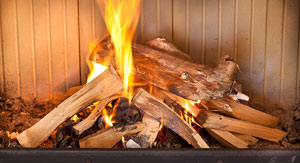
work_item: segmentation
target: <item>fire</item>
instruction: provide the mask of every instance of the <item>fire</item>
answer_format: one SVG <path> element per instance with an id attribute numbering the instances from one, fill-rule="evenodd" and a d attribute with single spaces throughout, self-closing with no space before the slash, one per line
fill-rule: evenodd
<path id="1" fill-rule="evenodd" d="M 90 61 L 87 57 L 86 61 L 89 67 L 90 71 L 90 72 L 87 79 L 87 83 L 88 83 L 93 80 L 93 79 L 99 75 L 108 68 L 107 67 L 107 66 L 102 65 L 92 61 Z M 91 44 L 90 42 L 89 49 L 91 55 L 94 51 L 95 47 L 96 47 L 94 42 L 92 42 Z"/>
<path id="2" fill-rule="evenodd" d="M 108 31 L 111 36 L 112 41 L 114 46 L 116 64 L 122 73 L 121 75 L 123 79 L 124 83 L 124 91 L 129 97 L 129 102 L 131 98 L 132 88 L 131 83 L 133 83 L 133 78 L 132 71 L 133 67 L 131 43 L 133 38 L 134 33 L 138 23 L 140 12 L 140 0 L 105 0 L 105 21 Z"/>
<path id="3" fill-rule="evenodd" d="M 103 109 L 102 114 L 103 118 L 104 116 L 105 124 L 106 124 L 105 128 L 113 126 L 113 122 L 114 122 L 112 119 L 114 115 L 115 114 L 111 114 L 109 115 L 106 109 Z"/>
<path id="4" fill-rule="evenodd" d="M 72 119 L 74 123 L 75 122 L 79 119 L 76 113 L 71 119 L 71 121 Z"/>
<path id="5" fill-rule="evenodd" d="M 197 126 L 201 127 L 201 125 L 196 122 L 193 116 L 193 111 L 191 111 L 190 105 L 195 106 L 195 104 L 197 104 L 201 103 L 201 100 L 199 100 L 196 102 L 188 100 L 184 100 L 185 102 L 184 113 L 180 112 L 181 118 L 183 119 L 191 125 L 192 125 L 192 123 L 197 125 Z"/>
<path id="6" fill-rule="evenodd" d="M 163 119 L 161 119 L 160 122 L 159 131 L 162 129 L 163 125 Z"/>

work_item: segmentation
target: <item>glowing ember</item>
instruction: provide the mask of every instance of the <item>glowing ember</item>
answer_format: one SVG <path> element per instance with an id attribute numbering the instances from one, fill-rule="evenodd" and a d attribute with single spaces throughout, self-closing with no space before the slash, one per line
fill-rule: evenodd
<path id="1" fill-rule="evenodd" d="M 108 30 L 111 36 L 112 41 L 114 46 L 116 64 L 123 74 L 122 75 L 124 83 L 124 91 L 129 97 L 129 102 L 131 98 L 132 88 L 129 84 L 133 82 L 133 75 L 131 75 L 133 67 L 132 62 L 132 53 L 131 44 L 136 27 L 139 19 L 140 11 L 140 0 L 105 0 L 105 22 Z"/>
<path id="2" fill-rule="evenodd" d="M 71 121 L 72 119 L 74 123 L 79 119 L 76 113 L 71 119 Z"/>

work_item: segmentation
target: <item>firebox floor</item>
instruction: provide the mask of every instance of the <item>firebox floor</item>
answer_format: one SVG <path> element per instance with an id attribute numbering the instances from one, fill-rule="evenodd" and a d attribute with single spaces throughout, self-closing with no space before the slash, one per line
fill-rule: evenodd
<path id="1" fill-rule="evenodd" d="M 0 96 L 0 148 L 22 148 L 19 144 L 16 139 L 16 135 L 26 129 L 33 125 L 50 112 L 56 105 L 50 102 L 44 103 L 40 103 L 34 100 L 30 101 L 24 101 L 20 99 L 16 99 L 4 98 Z M 300 149 L 300 106 L 297 106 L 289 116 L 282 116 L 282 112 L 279 111 L 270 113 L 279 117 L 280 121 L 279 128 L 285 131 L 289 134 L 278 144 L 267 141 L 261 140 L 255 145 L 249 148 L 256 149 Z M 203 131 L 200 131 L 202 136 L 208 143 L 211 148 L 220 149 L 226 148 L 209 136 L 209 134 Z M 39 148 L 53 148 L 53 140 L 50 138 L 40 145 Z M 164 143 L 164 145 L 160 145 L 158 148 L 176 148 L 176 147 L 168 145 L 168 143 Z M 193 146 L 180 145 L 180 147 L 188 148 Z"/>

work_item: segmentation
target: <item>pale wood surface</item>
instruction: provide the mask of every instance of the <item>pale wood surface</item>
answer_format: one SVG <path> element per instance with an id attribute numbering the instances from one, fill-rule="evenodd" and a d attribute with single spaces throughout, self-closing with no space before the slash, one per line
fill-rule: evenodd
<path id="1" fill-rule="evenodd" d="M 248 148 L 248 144 L 243 140 L 237 137 L 231 133 L 227 131 L 225 131 L 214 129 L 205 129 L 207 130 L 209 134 L 226 147 L 231 148 Z"/>
<path id="2" fill-rule="evenodd" d="M 20 80 L 19 76 L 20 70 L 19 59 L 18 42 L 17 38 L 18 38 L 17 30 L 16 17 L 16 1 L 13 1 L 1 0 L 1 5 L 0 13 L 1 11 L 2 40 L 2 53 L 4 65 L 0 65 L 4 67 L 3 68 L 5 77 L 4 76 L 5 92 L 8 97 L 19 97 L 20 95 Z"/>
<path id="3" fill-rule="evenodd" d="M 188 23 L 187 16 L 186 18 L 187 8 L 187 1 L 181 0 L 173 0 L 173 41 L 174 45 L 184 52 L 187 53 L 188 53 L 188 49 L 187 45 L 188 41 L 187 30 L 186 26 Z"/>
<path id="4" fill-rule="evenodd" d="M 237 26 L 238 24 L 237 33 L 237 60 L 236 60 L 239 65 L 241 72 L 242 73 L 238 73 L 238 80 L 242 85 L 243 91 L 241 91 L 247 95 L 249 95 L 250 90 L 249 86 L 251 78 L 250 76 L 251 52 L 250 54 L 251 40 L 251 0 L 243 0 L 241 1 L 237 1 L 238 5 L 238 9 Z"/>
<path id="5" fill-rule="evenodd" d="M 221 130 L 234 132 L 253 136 L 267 140 L 278 143 L 281 139 L 287 135 L 287 133 L 282 131 L 278 129 L 266 127 L 258 125 L 248 122 L 235 119 L 224 116 L 206 111 L 202 111 L 198 114 L 197 119 L 201 125 L 205 128 L 209 128 Z"/>
<path id="6" fill-rule="evenodd" d="M 79 140 L 80 149 L 81 148 L 111 148 L 123 138 L 121 137 L 127 134 L 134 134 L 141 131 L 145 126 L 145 124 L 141 122 L 132 125 L 117 127 L 109 127 L 105 129 L 101 130 L 96 133 L 83 138 Z"/>
<path id="7" fill-rule="evenodd" d="M 158 100 L 150 94 L 141 88 L 133 98 L 132 103 L 144 112 L 159 121 L 162 119 L 163 121 L 163 125 L 167 127 L 172 130 L 196 148 L 209 148 L 208 146 L 198 133 L 185 121 L 178 116 L 180 115 L 178 115 L 165 104 Z"/>
<path id="8" fill-rule="evenodd" d="M 19 24 L 18 29 L 18 36 L 20 65 L 20 71 L 21 93 L 21 97 L 25 100 L 30 100 L 36 97 L 36 88 L 35 59 L 35 55 L 34 50 L 32 44 L 34 37 L 32 29 L 33 28 L 32 11 L 32 1 L 26 0 L 18 0 L 17 3 L 17 10 L 18 8 L 17 17 L 17 23 Z"/>
<path id="9" fill-rule="evenodd" d="M 252 33 L 253 31 L 252 37 L 252 41 L 253 45 L 252 49 L 253 55 L 252 74 L 252 79 L 251 83 L 250 92 L 249 96 L 251 101 L 256 104 L 263 104 L 264 96 L 264 83 L 265 63 L 266 45 L 266 24 L 267 4 L 267 0 L 254 0 L 253 3 L 253 18 Z"/>
<path id="10" fill-rule="evenodd" d="M 160 122 L 150 116 L 146 114 L 144 114 L 142 122 L 143 121 L 145 123 L 145 127 L 144 128 L 137 136 L 142 140 L 143 140 L 141 146 L 142 148 L 146 148 L 150 147 L 151 148 L 156 138 L 159 131 L 160 126 Z"/>
<path id="11" fill-rule="evenodd" d="M 294 100 L 296 96 L 295 88 L 297 80 L 296 76 L 297 72 L 297 60 L 293 58 L 299 57 L 299 54 L 297 53 L 298 45 L 297 40 L 298 42 L 299 36 L 299 0 L 286 0 L 288 1 L 284 1 L 284 8 L 285 6 L 284 13 L 284 29 L 283 31 L 284 39 L 282 43 L 283 45 L 283 49 L 281 61 L 282 66 L 281 67 L 281 87 L 280 102 L 281 106 L 289 107 L 292 108 L 295 100 Z"/>
<path id="12" fill-rule="evenodd" d="M 72 96 L 68 98 L 49 113 L 42 119 L 34 125 L 27 129 L 17 136 L 19 143 L 24 147 L 36 147 L 46 140 L 57 127 L 68 118 L 75 114 L 81 109 L 96 101 L 96 100 L 100 100 L 107 97 L 112 95 L 117 92 L 123 89 L 123 83 L 121 79 L 113 68 L 109 68 L 100 75 L 86 85 Z"/>
<path id="13" fill-rule="evenodd" d="M 278 123 L 278 118 L 269 114 L 260 111 L 243 104 L 239 103 L 236 101 L 229 99 L 218 99 L 214 100 L 206 100 L 202 101 L 208 108 L 214 112 L 215 112 L 227 115 L 242 120 L 246 121 L 265 126 L 270 127 L 276 127 Z"/>
<path id="14" fill-rule="evenodd" d="M 271 0 L 273 1 L 268 1 L 267 6 L 267 18 L 266 37 L 266 55 L 265 66 L 264 97 L 265 95 L 264 102 L 268 105 L 280 105 L 281 77 L 281 66 L 282 52 L 282 48 L 283 34 L 282 36 L 283 28 L 283 0 Z"/>
<path id="15" fill-rule="evenodd" d="M 243 134 L 235 133 L 233 132 L 232 134 L 237 137 L 244 141 L 248 144 L 250 145 L 254 145 L 257 144 L 258 140 L 258 139 L 252 136 Z"/>
<path id="16" fill-rule="evenodd" d="M 218 51 L 219 35 L 219 29 L 218 23 L 219 25 L 218 16 L 219 15 L 218 12 L 219 12 L 218 5 L 218 0 L 208 0 L 210 1 L 205 1 L 205 58 L 204 63 L 205 65 L 209 65 L 211 66 L 216 64 L 218 59 L 219 59 Z"/>

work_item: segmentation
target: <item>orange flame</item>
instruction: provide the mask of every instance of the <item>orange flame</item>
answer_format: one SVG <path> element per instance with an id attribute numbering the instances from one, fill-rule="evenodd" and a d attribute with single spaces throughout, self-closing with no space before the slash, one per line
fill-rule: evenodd
<path id="1" fill-rule="evenodd" d="M 133 82 L 133 75 L 131 75 L 133 67 L 131 43 L 133 38 L 134 33 L 138 23 L 140 12 L 140 0 L 105 0 L 105 22 L 108 30 L 111 36 L 112 41 L 114 46 L 116 64 L 121 71 L 124 83 L 124 91 L 129 97 L 129 102 L 131 98 L 132 88 L 133 87 L 129 85 Z"/>
<path id="2" fill-rule="evenodd" d="M 163 119 L 161 119 L 160 122 L 159 131 L 162 129 L 163 125 Z"/>
<path id="3" fill-rule="evenodd" d="M 76 113 L 71 119 L 71 121 L 72 119 L 74 123 L 79 119 Z"/>
<path id="4" fill-rule="evenodd" d="M 105 124 L 106 124 L 105 128 L 112 126 L 113 126 L 113 122 L 115 121 L 112 121 L 112 119 L 114 115 L 115 114 L 112 114 L 108 115 L 108 113 L 106 109 L 104 108 L 102 112 L 103 118 L 104 116 Z"/>
<path id="5" fill-rule="evenodd" d="M 102 65 L 95 62 L 89 60 L 89 58 L 87 58 L 86 61 L 89 67 L 90 71 L 90 72 L 87 79 L 87 83 L 88 83 L 93 80 L 93 79 L 99 75 L 108 68 L 107 67 L 107 66 Z M 89 46 L 89 50 L 90 54 L 93 53 L 94 50 L 96 46 L 94 42 L 91 42 Z"/>

